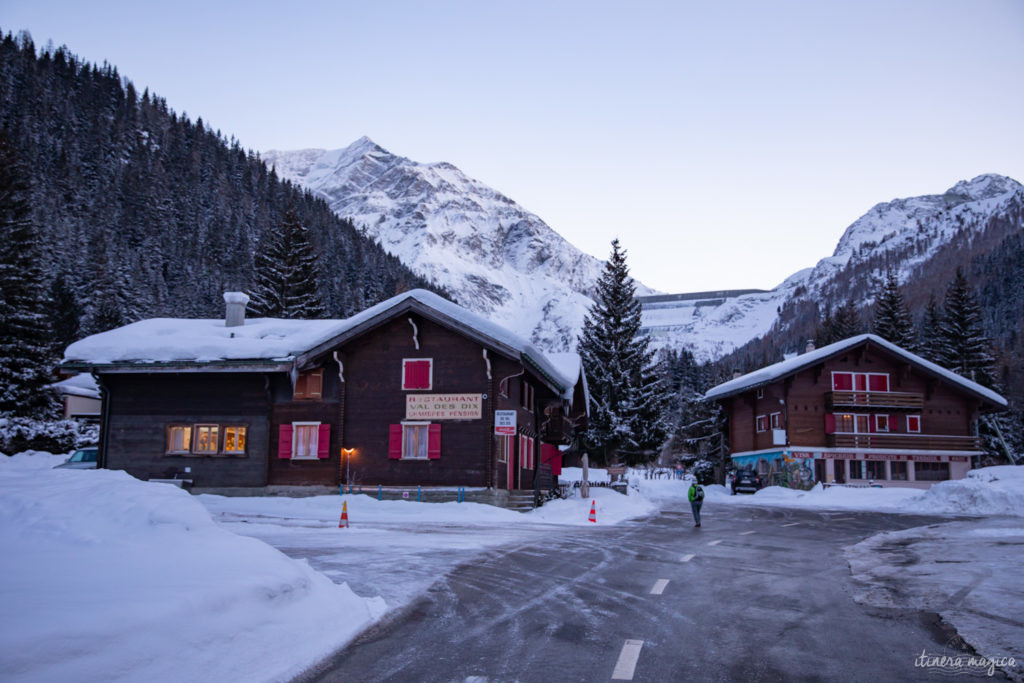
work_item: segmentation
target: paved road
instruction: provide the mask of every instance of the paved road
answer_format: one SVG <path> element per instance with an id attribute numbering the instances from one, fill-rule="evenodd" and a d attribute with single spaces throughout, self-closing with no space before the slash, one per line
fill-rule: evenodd
<path id="1" fill-rule="evenodd" d="M 666 511 L 632 524 L 569 531 L 555 548 L 533 542 L 491 553 L 456 569 L 395 616 L 374 627 L 304 678 L 310 681 L 532 681 L 841 680 L 845 681 L 936 680 L 936 675 L 914 665 L 921 651 L 940 652 L 951 636 L 933 614 L 868 608 L 853 602 L 850 574 L 842 548 L 878 532 L 930 524 L 936 519 L 913 516 L 732 507 L 707 510 L 702 529 L 694 529 L 688 511 Z"/>

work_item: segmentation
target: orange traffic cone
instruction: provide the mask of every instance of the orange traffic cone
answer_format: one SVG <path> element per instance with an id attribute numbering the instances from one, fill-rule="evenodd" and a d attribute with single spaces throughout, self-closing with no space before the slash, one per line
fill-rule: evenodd
<path id="1" fill-rule="evenodd" d="M 589 522 L 596 523 L 596 500 L 592 500 L 592 505 L 589 516 Z"/>
<path id="2" fill-rule="evenodd" d="M 347 501 L 343 501 L 343 508 L 342 510 L 338 528 L 349 528 L 349 523 L 347 511 Z"/>

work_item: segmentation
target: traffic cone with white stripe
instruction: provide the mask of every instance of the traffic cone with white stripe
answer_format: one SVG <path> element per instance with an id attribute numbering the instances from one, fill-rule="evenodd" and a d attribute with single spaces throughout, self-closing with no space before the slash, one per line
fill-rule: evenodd
<path id="1" fill-rule="evenodd" d="M 592 505 L 589 516 L 589 522 L 596 523 L 596 500 L 592 500 Z"/>
<path id="2" fill-rule="evenodd" d="M 347 501 L 343 501 L 343 508 L 342 510 L 338 528 L 349 528 L 349 521 L 347 511 Z"/>

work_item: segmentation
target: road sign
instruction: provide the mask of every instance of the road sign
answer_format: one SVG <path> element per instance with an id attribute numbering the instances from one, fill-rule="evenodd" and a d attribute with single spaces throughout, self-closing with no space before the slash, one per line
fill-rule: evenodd
<path id="1" fill-rule="evenodd" d="M 497 435 L 514 436 L 516 432 L 517 420 L 517 410 L 495 410 L 495 422 L 494 433 Z"/>

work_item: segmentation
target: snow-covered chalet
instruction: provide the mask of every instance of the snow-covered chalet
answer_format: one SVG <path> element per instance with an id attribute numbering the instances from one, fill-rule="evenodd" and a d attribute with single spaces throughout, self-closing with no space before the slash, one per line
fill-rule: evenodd
<path id="1" fill-rule="evenodd" d="M 245 319 L 246 294 L 226 293 L 226 319 L 149 319 L 91 336 L 68 346 L 61 368 L 68 372 L 91 372 L 104 396 L 99 467 L 123 470 L 139 478 L 189 480 L 195 490 L 303 486 L 357 486 L 367 493 L 379 487 L 468 488 L 486 491 L 500 504 L 510 492 L 546 489 L 561 470 L 560 450 L 585 423 L 587 406 L 585 381 L 577 354 L 544 354 L 522 338 L 428 291 L 413 289 L 344 320 Z"/>
<path id="2" fill-rule="evenodd" d="M 927 488 L 936 481 L 963 478 L 972 466 L 972 459 L 982 455 L 976 423 L 985 413 L 1002 410 L 1008 405 L 1006 399 L 987 388 L 947 370 L 873 334 L 862 334 L 788 359 L 722 383 L 706 393 L 705 399 L 719 402 L 728 414 L 731 457 L 736 469 L 753 469 L 763 482 L 807 489 L 817 483 L 893 486 Z"/>

